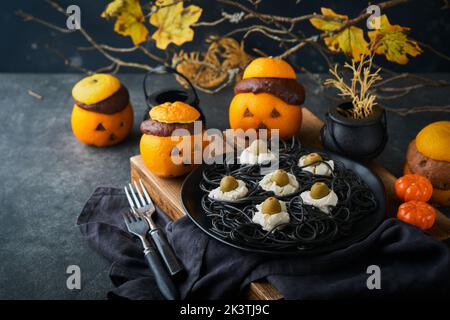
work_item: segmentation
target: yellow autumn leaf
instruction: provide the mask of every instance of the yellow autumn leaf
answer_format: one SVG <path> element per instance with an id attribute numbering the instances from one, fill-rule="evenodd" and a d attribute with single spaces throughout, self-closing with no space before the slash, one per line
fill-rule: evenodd
<path id="1" fill-rule="evenodd" d="M 166 49 L 171 42 L 178 46 L 179 46 L 186 42 L 192 41 L 195 32 L 189 27 L 193 24 L 198 21 L 202 13 L 202 9 L 200 7 L 193 5 L 184 8 L 183 1 L 169 0 L 162 0 L 157 2 L 153 8 L 156 12 L 150 16 L 150 23 L 159 29 L 151 36 L 156 42 L 156 46 L 160 49 Z"/>
<path id="2" fill-rule="evenodd" d="M 362 54 L 368 54 L 368 44 L 364 37 L 364 34 L 362 29 L 355 26 L 351 26 L 333 35 L 326 36 L 324 39 L 326 45 L 332 52 L 342 52 L 356 61 L 359 61 Z M 338 29 L 348 20 L 348 16 L 335 13 L 332 9 L 326 8 L 321 8 L 322 15 L 334 18 L 337 20 L 327 20 L 319 18 L 311 18 L 310 21 L 313 26 L 318 29 L 327 32 L 332 32 Z"/>
<path id="3" fill-rule="evenodd" d="M 110 3 L 102 14 L 102 18 L 114 18 L 116 19 L 114 27 L 115 32 L 122 35 L 131 37 L 134 44 L 137 45 L 143 42 L 147 39 L 148 31 L 144 24 L 145 21 L 143 13 L 139 0 L 115 0 Z"/>
<path id="4" fill-rule="evenodd" d="M 387 60 L 393 62 L 400 64 L 406 64 L 409 60 L 407 55 L 414 57 L 420 54 L 422 51 L 417 42 L 408 38 L 407 35 L 409 28 L 398 25 L 391 25 L 386 15 L 382 15 L 380 21 L 380 28 L 377 30 L 368 32 L 368 35 L 375 49 L 375 53 L 385 55 Z"/>

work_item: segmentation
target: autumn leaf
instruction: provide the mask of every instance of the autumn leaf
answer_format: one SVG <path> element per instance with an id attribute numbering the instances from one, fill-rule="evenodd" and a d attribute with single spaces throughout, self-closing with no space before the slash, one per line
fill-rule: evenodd
<path id="1" fill-rule="evenodd" d="M 144 24 L 145 21 L 143 13 L 139 0 L 115 0 L 110 3 L 102 14 L 102 18 L 114 18 L 116 19 L 114 27 L 116 33 L 126 36 L 131 36 L 133 43 L 137 45 L 143 42 L 147 39 L 148 31 Z"/>
<path id="2" fill-rule="evenodd" d="M 364 34 L 362 29 L 355 26 L 351 26 L 336 34 L 327 36 L 323 39 L 326 45 L 332 52 L 342 52 L 351 57 L 356 61 L 359 61 L 362 54 L 368 54 L 368 44 L 364 37 Z M 327 20 L 319 18 L 311 18 L 310 21 L 313 26 L 318 29 L 327 32 L 332 32 L 338 29 L 348 20 L 348 16 L 335 13 L 332 9 L 326 8 L 321 8 L 322 15 L 334 18 L 337 20 Z"/>
<path id="3" fill-rule="evenodd" d="M 213 39 L 211 44 L 206 52 L 202 53 L 198 51 L 187 53 L 182 50 L 173 56 L 172 63 L 176 70 L 186 76 L 198 87 L 205 89 L 215 88 L 227 82 L 230 76 L 229 71 L 236 68 L 243 70 L 246 65 L 252 60 L 251 56 L 245 52 L 243 42 L 240 43 L 234 39 L 225 37 L 227 38 Z M 180 78 L 176 78 L 181 84 L 186 85 L 185 81 Z M 235 77 L 239 77 L 238 73 Z"/>
<path id="4" fill-rule="evenodd" d="M 420 54 L 422 51 L 417 42 L 408 38 L 407 35 L 409 28 L 398 25 L 391 25 L 386 15 L 382 15 L 380 21 L 380 28 L 377 30 L 368 32 L 368 35 L 375 49 L 375 53 L 385 55 L 387 60 L 401 64 L 406 64 L 409 60 L 407 55 L 414 57 Z"/>
<path id="5" fill-rule="evenodd" d="M 192 41 L 195 32 L 189 27 L 193 24 L 198 21 L 202 13 L 202 9 L 200 7 L 193 5 L 184 8 L 183 1 L 167 0 L 157 1 L 157 4 L 153 8 L 156 12 L 151 15 L 150 19 L 150 23 L 159 29 L 151 36 L 156 42 L 156 46 L 160 49 L 166 49 L 169 44 L 172 43 L 179 46 L 186 42 Z"/>

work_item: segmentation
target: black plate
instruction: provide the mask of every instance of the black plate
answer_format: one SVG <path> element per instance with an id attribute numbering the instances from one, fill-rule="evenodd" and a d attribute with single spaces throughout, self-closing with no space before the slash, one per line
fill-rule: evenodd
<path id="1" fill-rule="evenodd" d="M 202 179 L 202 173 L 206 165 L 202 165 L 198 167 L 187 176 L 183 183 L 181 190 L 181 199 L 185 212 L 198 227 L 210 236 L 230 246 L 247 251 L 269 254 L 316 254 L 329 252 L 344 248 L 352 244 L 365 238 L 373 232 L 376 227 L 380 224 L 385 215 L 386 207 L 385 192 L 384 187 L 380 179 L 366 167 L 354 161 L 333 153 L 327 152 L 329 158 L 343 163 L 347 169 L 351 170 L 360 176 L 373 192 L 378 204 L 376 211 L 355 222 L 351 234 L 340 238 L 332 243 L 306 250 L 272 251 L 243 246 L 235 243 L 229 239 L 225 239 L 210 231 L 210 220 L 203 211 L 201 205 L 201 199 L 204 193 L 199 186 Z M 323 152 L 322 150 L 311 148 L 303 148 L 312 152 L 316 151 Z"/>

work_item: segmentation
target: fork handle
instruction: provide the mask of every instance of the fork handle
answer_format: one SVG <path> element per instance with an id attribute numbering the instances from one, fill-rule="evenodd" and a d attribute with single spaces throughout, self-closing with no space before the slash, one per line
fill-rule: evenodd
<path id="1" fill-rule="evenodd" d="M 175 300 L 179 299 L 179 293 L 175 285 L 164 266 L 159 256 L 157 251 L 150 247 L 145 249 L 144 252 L 145 258 L 153 273 L 158 287 L 164 297 L 169 300 Z"/>
<path id="2" fill-rule="evenodd" d="M 163 232 L 158 228 L 156 228 L 149 231 L 149 233 L 155 244 L 171 276 L 173 276 L 177 274 L 183 270 L 183 266 L 181 264 L 178 260 L 173 250 L 169 244 Z"/>

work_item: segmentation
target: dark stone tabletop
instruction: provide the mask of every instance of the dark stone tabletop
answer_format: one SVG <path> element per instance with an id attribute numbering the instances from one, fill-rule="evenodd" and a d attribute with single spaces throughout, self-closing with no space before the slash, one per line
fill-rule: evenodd
<path id="1" fill-rule="evenodd" d="M 90 147 L 77 142 L 71 132 L 70 117 L 72 107 L 71 88 L 82 76 L 75 74 L 0 74 L 0 180 L 0 299 L 103 299 L 111 285 L 108 276 L 109 264 L 90 249 L 82 240 L 78 229 L 75 224 L 77 217 L 85 202 L 96 187 L 101 185 L 122 187 L 129 179 L 129 158 L 138 153 L 139 125 L 145 111 L 142 87 L 142 75 L 119 75 L 120 79 L 129 89 L 135 114 L 135 122 L 132 134 L 126 141 L 116 146 L 105 148 Z M 431 122 L 445 119 L 450 120 L 450 112 L 420 113 L 403 116 L 388 112 L 389 141 L 384 153 L 376 160 L 397 176 L 401 174 L 407 144 L 423 126 Z M 407 96 L 397 100 L 383 101 L 385 105 L 397 108 L 424 106 L 450 105 L 448 87 L 418 89 Z M 214 95 L 200 94 L 201 104 L 206 115 L 209 127 L 223 129 L 228 126 L 228 105 L 233 94 L 230 88 Z M 313 82 L 303 79 L 307 94 L 305 105 L 322 119 L 328 107 L 334 103 L 323 94 L 315 91 Z M 81 269 L 82 290 L 69 291 L 66 287 L 66 268 L 70 265 L 78 265 Z M 151 81 L 151 91 L 167 86 L 169 80 L 162 76 Z M 38 100 L 27 93 L 29 89 L 43 96 L 43 100 Z M 450 80 L 450 74 L 432 75 L 441 79 Z"/>

